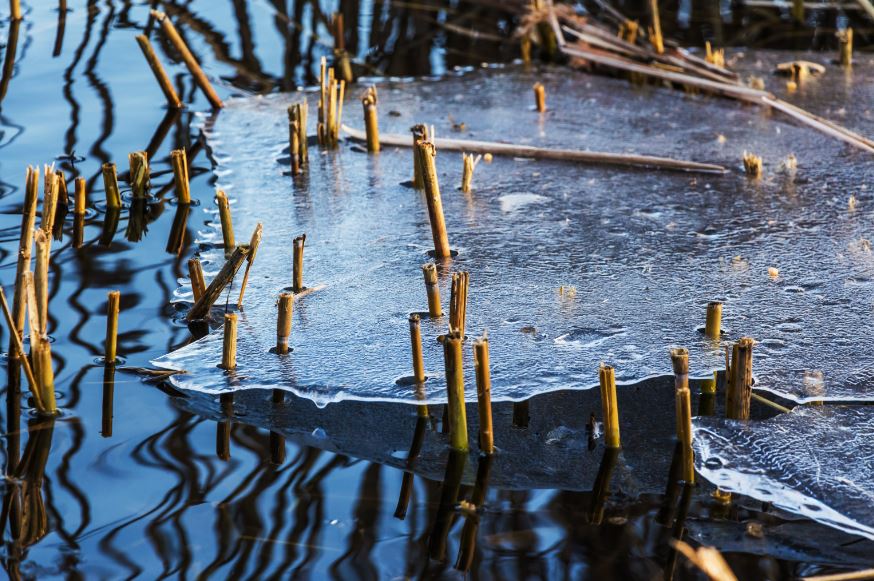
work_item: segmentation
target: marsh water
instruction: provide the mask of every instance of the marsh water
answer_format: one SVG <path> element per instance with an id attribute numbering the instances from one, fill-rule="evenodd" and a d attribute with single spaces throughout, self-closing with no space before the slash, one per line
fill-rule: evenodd
<path id="1" fill-rule="evenodd" d="M 409 577 L 544 578 L 697 578 L 670 548 L 670 539 L 682 537 L 721 548 L 739 577 L 776 579 L 870 565 L 872 542 L 744 497 L 727 506 L 717 502 L 704 482 L 694 490 L 676 485 L 670 379 L 656 378 L 620 389 L 624 418 L 625 447 L 619 459 L 604 451 L 591 417 L 601 411 L 596 391 L 554 391 L 533 397 L 527 405 L 495 404 L 499 454 L 494 465 L 446 453 L 440 405 L 426 419 L 405 403 L 344 401 L 322 407 L 291 394 L 278 411 L 261 389 L 240 394 L 230 415 L 213 395 L 178 389 L 101 365 L 107 289 L 122 290 L 119 350 L 127 365 L 142 366 L 193 341 L 180 316 L 189 256 L 214 251 L 214 187 L 229 177 L 203 132 L 216 122 L 188 74 L 156 33 L 152 38 L 188 108 L 169 113 L 133 38 L 150 24 L 147 2 L 72 2 L 64 13 L 50 2 L 32 2 L 20 23 L 0 22 L 5 57 L 0 96 L 0 184 L 2 281 L 7 290 L 13 277 L 26 165 L 47 163 L 88 180 L 90 198 L 81 247 L 75 248 L 72 215 L 52 256 L 50 324 L 61 414 L 54 422 L 35 418 L 26 395 L 10 398 L 4 412 L 3 569 L 9 577 L 161 578 L 405 578 Z M 265 1 L 162 3 L 225 98 L 292 90 L 316 81 L 318 57 L 331 53 L 330 8 L 318 3 Z M 357 72 L 377 77 L 441 76 L 484 63 L 506 63 L 517 56 L 512 44 L 501 40 L 512 32 L 516 17 L 491 3 L 413 5 L 409 3 L 342 3 Z M 129 151 L 149 151 L 154 195 L 133 224 L 127 209 L 112 237 L 106 233 L 100 163 L 115 160 L 123 172 Z M 180 146 L 188 149 L 195 205 L 184 213 L 174 204 L 168 152 Z M 483 509 L 472 515 L 445 501 L 454 488 Z M 365 155 L 347 148 L 341 155 L 352 160 L 351 172 Z M 695 400 L 696 410 L 714 404 Z"/>

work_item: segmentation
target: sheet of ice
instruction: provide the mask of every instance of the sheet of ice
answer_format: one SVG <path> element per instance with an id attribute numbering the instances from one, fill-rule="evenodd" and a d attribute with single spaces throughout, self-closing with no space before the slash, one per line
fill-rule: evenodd
<path id="1" fill-rule="evenodd" d="M 475 71 L 437 81 L 379 84 L 381 131 L 406 134 L 414 122 L 434 123 L 438 135 L 529 144 L 643 153 L 721 163 L 732 169 L 726 176 L 698 175 L 502 158 L 477 166 L 472 194 L 460 193 L 461 154 L 442 151 L 437 158 L 450 243 L 460 254 L 442 269 L 441 290 L 445 306 L 449 299 L 449 271 L 470 270 L 467 335 L 490 331 L 494 400 L 521 399 L 552 389 L 594 387 L 602 360 L 615 364 L 618 380 L 627 382 L 670 371 L 668 347 L 688 346 L 693 373 L 702 375 L 722 366 L 726 342 L 746 334 L 758 340 L 754 366 L 759 386 L 793 399 L 869 399 L 874 395 L 868 371 L 874 363 L 865 349 L 874 314 L 874 256 L 870 244 L 874 199 L 867 189 L 871 156 L 754 107 L 559 69 L 538 71 L 510 68 Z M 374 156 L 347 142 L 334 153 L 311 146 L 309 171 L 294 180 L 288 175 L 286 107 L 302 95 L 276 95 L 228 100 L 227 108 L 204 124 L 220 187 L 231 197 L 237 240 L 244 240 L 260 220 L 265 231 L 240 321 L 237 373 L 219 373 L 220 331 L 155 361 L 157 365 L 188 370 L 172 382 L 180 388 L 212 392 L 248 388 L 283 388 L 324 403 L 346 399 L 445 401 L 442 350 L 434 338 L 446 330 L 446 319 L 422 321 L 428 379 L 424 395 L 395 381 L 411 372 L 407 316 L 427 309 L 420 267 L 432 245 L 423 194 L 402 185 L 411 175 L 411 150 L 391 147 Z M 287 358 L 273 355 L 276 296 L 291 283 L 291 239 L 306 232 L 305 284 L 328 286 L 296 302 L 291 353 Z M 865 85 L 874 67 L 862 62 L 836 92 L 846 100 L 844 121 L 862 133 L 874 134 Z M 724 300 L 724 341 L 715 344 L 700 335 L 707 301 Z M 834 113 L 832 94 L 803 87 L 797 97 L 815 112 Z M 740 157 L 745 149 L 765 157 L 765 177 L 755 181 L 741 174 Z M 549 112 L 540 115 L 528 107 L 535 79 L 547 85 Z M 362 127 L 354 89 L 345 106 L 345 122 Z M 790 152 L 799 158 L 796 172 L 781 167 Z M 815 86 L 828 87 L 840 73 L 831 72 Z M 221 260 L 214 251 L 207 270 L 217 271 Z M 202 234 L 207 242 L 217 240 L 215 232 Z M 467 346 L 467 378 L 473 378 Z M 316 106 L 310 94 L 311 122 Z"/>
<path id="2" fill-rule="evenodd" d="M 874 434 L 874 408 L 866 406 L 828 406 L 797 406 L 792 412 L 763 421 L 745 423 L 712 418 L 695 418 L 693 439 L 696 456 L 696 469 L 708 480 L 725 490 L 746 495 L 840 529 L 874 539 L 874 519 L 871 508 L 874 498 L 874 449 L 871 445 Z"/>

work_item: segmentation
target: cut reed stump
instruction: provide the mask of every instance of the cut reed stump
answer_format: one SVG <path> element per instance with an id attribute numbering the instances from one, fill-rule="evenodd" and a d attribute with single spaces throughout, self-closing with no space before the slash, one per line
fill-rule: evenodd
<path id="1" fill-rule="evenodd" d="M 290 350 L 289 344 L 292 327 L 293 306 L 294 302 L 294 295 L 290 293 L 282 293 L 279 295 L 278 308 L 276 346 L 276 353 L 282 355 L 288 354 Z"/>
<path id="2" fill-rule="evenodd" d="M 20 362 L 38 410 L 45 410 L 40 394 L 38 384 L 29 361 L 25 355 L 22 339 L 22 333 L 18 331 L 17 326 L 12 313 L 9 308 L 5 293 L 2 287 L 0 287 L 0 307 L 2 307 L 4 317 L 10 332 L 11 342 L 10 354 L 15 354 L 15 356 Z"/>
<path id="3" fill-rule="evenodd" d="M 462 350 L 462 338 L 458 332 L 451 332 L 438 338 L 444 346 L 444 358 L 448 400 L 447 407 L 449 420 L 450 442 L 450 447 L 455 450 L 465 452 L 469 449 L 466 416 Z"/>
<path id="4" fill-rule="evenodd" d="M 57 215 L 57 210 L 59 191 L 59 180 L 57 175 L 51 167 L 47 166 L 44 169 L 44 189 L 41 222 L 40 226 L 47 236 L 51 237 L 54 227 L 54 222 Z"/>
<path id="5" fill-rule="evenodd" d="M 174 177 L 175 190 L 178 203 L 182 205 L 188 205 L 191 203 L 190 190 L 189 171 L 186 152 L 184 148 L 171 151 L 171 161 Z"/>
<path id="6" fill-rule="evenodd" d="M 118 185 L 116 165 L 110 162 L 102 165 L 102 173 L 106 199 L 106 205 L 108 209 L 116 209 L 121 208 L 121 198 Z"/>
<path id="7" fill-rule="evenodd" d="M 37 333 L 40 335 L 47 333 L 49 287 L 48 277 L 50 262 L 50 239 L 44 230 L 39 229 L 35 232 L 36 262 L 33 276 L 34 286 L 34 290 L 36 301 Z"/>
<path id="8" fill-rule="evenodd" d="M 230 371 L 236 369 L 237 365 L 236 360 L 237 334 L 237 313 L 228 313 L 224 315 L 224 330 L 221 368 Z"/>
<path id="9" fill-rule="evenodd" d="M 476 377 L 479 424 L 479 447 L 484 454 L 493 454 L 495 450 L 490 393 L 491 386 L 490 379 L 490 368 L 488 336 L 485 332 L 482 337 L 473 343 L 474 362 Z"/>
<path id="10" fill-rule="evenodd" d="M 160 23 L 165 36 L 177 51 L 192 75 L 195 82 L 204 94 L 211 105 L 215 108 L 223 108 L 223 103 L 213 88 L 199 64 L 170 20 L 165 13 L 155 10 L 151 10 L 151 16 Z"/>
<path id="11" fill-rule="evenodd" d="M 731 360 L 727 375 L 726 400 L 726 418 L 735 419 L 745 420 L 749 419 L 753 380 L 752 373 L 752 363 L 753 347 L 755 342 L 752 338 L 744 337 L 737 341 L 733 346 Z"/>
<path id="12" fill-rule="evenodd" d="M 705 327 L 704 333 L 707 338 L 717 340 L 721 338 L 721 326 L 722 310 L 723 304 L 718 301 L 712 301 L 707 304 Z"/>
<path id="13" fill-rule="evenodd" d="M 676 423 L 677 436 L 681 451 L 682 465 L 681 479 L 688 484 L 695 484 L 694 459 L 692 445 L 691 400 L 688 378 L 689 369 L 688 358 L 688 350 L 684 348 L 678 348 L 671 351 L 672 366 L 675 377 Z"/>
<path id="14" fill-rule="evenodd" d="M 377 91 L 375 86 L 371 86 L 364 94 L 361 100 L 363 108 L 366 136 L 367 150 L 372 153 L 376 153 L 380 151 L 377 102 Z"/>
<path id="15" fill-rule="evenodd" d="M 144 151 L 139 151 L 129 154 L 130 178 L 130 185 L 134 199 L 144 199 L 148 196 L 149 182 L 149 167 L 147 153 Z"/>
<path id="16" fill-rule="evenodd" d="M 621 448 L 620 437 L 618 405 L 616 391 L 615 375 L 613 367 L 602 364 L 599 370 L 599 376 L 600 388 L 604 426 L 605 444 L 606 448 Z"/>
<path id="17" fill-rule="evenodd" d="M 301 173 L 300 148 L 300 129 L 298 120 L 289 121 L 289 145 L 291 172 L 291 176 L 297 176 Z"/>
<path id="18" fill-rule="evenodd" d="M 186 318 L 189 322 L 201 319 L 207 316 L 212 306 L 219 297 L 226 286 L 230 284 L 236 274 L 241 267 L 249 251 L 248 247 L 242 246 L 238 246 L 227 260 L 218 274 L 211 282 L 204 292 L 200 299 L 196 301 Z"/>
<path id="19" fill-rule="evenodd" d="M 306 233 L 293 239 L 293 278 L 292 291 L 296 294 L 300 293 L 304 290 L 303 281 L 303 262 Z"/>
<path id="20" fill-rule="evenodd" d="M 417 143 L 416 150 L 421 168 L 434 246 L 435 258 L 449 258 L 451 254 L 445 223 L 436 167 L 436 148 L 431 142 L 421 141 Z"/>
<path id="21" fill-rule="evenodd" d="M 745 173 L 749 176 L 755 178 L 761 177 L 762 173 L 762 158 L 752 153 L 744 151 L 743 154 L 743 162 Z"/>
<path id="22" fill-rule="evenodd" d="M 469 272 L 465 272 L 453 273 L 452 280 L 450 302 L 449 327 L 451 331 L 458 331 L 463 339 L 465 338 L 466 322 L 466 311 L 469 282 Z"/>
<path id="23" fill-rule="evenodd" d="M 429 315 L 432 318 L 438 318 L 442 316 L 442 311 L 436 264 L 429 263 L 422 266 L 427 296 Z"/>
<path id="24" fill-rule="evenodd" d="M 115 365 L 117 359 L 117 347 L 118 321 L 120 306 L 120 292 L 116 290 L 108 292 L 107 320 L 105 344 L 105 365 Z"/>
<path id="25" fill-rule="evenodd" d="M 78 216 L 85 214 L 87 206 L 87 183 L 85 177 L 77 177 L 75 181 L 74 206 L 74 214 Z"/>
<path id="26" fill-rule="evenodd" d="M 235 247 L 235 241 L 231 215 L 229 201 L 224 191 L 217 189 L 216 194 L 216 198 L 218 206 L 224 246 L 226 258 L 232 253 Z"/>
<path id="27" fill-rule="evenodd" d="M 296 136 L 290 132 L 290 151 L 293 161 L 296 154 L 300 166 L 308 165 L 307 125 L 308 103 L 305 99 L 303 102 L 289 106 L 287 110 L 290 131 L 293 123 Z M 296 147 L 292 146 L 292 141 L 296 141 Z"/>
<path id="28" fill-rule="evenodd" d="M 322 57 L 320 65 L 320 94 L 317 133 L 319 144 L 323 147 L 330 149 L 336 148 L 339 142 L 339 130 L 342 123 L 342 113 L 345 90 L 345 80 L 336 80 L 334 68 L 328 68 L 325 57 Z"/>
<path id="29" fill-rule="evenodd" d="M 841 66 L 848 67 L 852 65 L 853 41 L 853 28 L 846 28 L 845 30 L 836 32 L 839 46 L 839 62 Z"/>
<path id="30" fill-rule="evenodd" d="M 482 158 L 482 155 L 478 155 L 475 159 L 473 154 L 462 153 L 463 163 L 463 170 L 461 187 L 461 191 L 465 193 L 470 193 L 474 171 L 479 162 Z"/>
<path id="31" fill-rule="evenodd" d="M 15 283 L 12 315 L 14 323 L 10 323 L 15 332 L 11 332 L 9 352 L 12 358 L 17 358 L 24 353 L 14 345 L 16 331 L 19 337 L 23 337 L 25 322 L 25 290 L 24 277 L 25 273 L 30 271 L 31 264 L 34 230 L 36 219 L 36 212 L 39 196 L 39 170 L 28 166 L 26 174 L 25 198 L 23 205 Z"/>
<path id="32" fill-rule="evenodd" d="M 152 71 L 159 86 L 167 101 L 168 105 L 171 109 L 179 109 L 183 107 L 183 104 L 176 92 L 170 79 L 155 52 L 147 36 L 143 35 L 138 35 L 136 39 L 150 68 Z"/>
<path id="33" fill-rule="evenodd" d="M 259 222 L 253 232 L 249 245 L 249 253 L 247 257 L 247 264 L 240 290 L 237 305 L 237 309 L 242 309 L 244 296 L 246 289 L 250 272 L 257 254 L 258 249 L 262 238 L 263 230 L 263 225 Z"/>
<path id="34" fill-rule="evenodd" d="M 544 85 L 539 82 L 533 85 L 533 89 L 535 100 L 535 107 L 538 112 L 542 113 L 546 111 L 546 93 Z"/>
<path id="35" fill-rule="evenodd" d="M 196 303 L 203 295 L 206 288 L 202 266 L 200 259 L 193 258 L 188 260 L 188 265 L 189 275 L 191 282 L 193 298 Z"/>
<path id="36" fill-rule="evenodd" d="M 413 377 L 414 381 L 417 385 L 421 385 L 426 381 L 426 377 L 424 368 L 423 353 L 420 318 L 416 313 L 409 316 L 409 323 L 411 347 L 413 367 Z"/>
<path id="37" fill-rule="evenodd" d="M 420 190 L 424 189 L 424 184 L 423 169 L 419 157 L 417 144 L 420 142 L 428 141 L 429 134 L 427 126 L 423 124 L 418 124 L 411 127 L 412 138 L 413 158 L 414 173 L 413 176 L 413 187 Z M 351 135 L 353 139 L 366 140 L 366 134 L 361 134 L 360 132 L 350 133 L 349 128 L 344 127 L 344 130 Z M 385 144 L 385 138 L 380 141 Z"/>
<path id="38" fill-rule="evenodd" d="M 39 336 L 34 341 L 32 336 L 31 347 L 31 352 L 30 356 L 33 364 L 33 372 L 37 382 L 44 411 L 42 413 L 46 415 L 55 415 L 58 411 L 56 406 L 53 365 L 51 351 L 51 343 L 47 336 Z"/>

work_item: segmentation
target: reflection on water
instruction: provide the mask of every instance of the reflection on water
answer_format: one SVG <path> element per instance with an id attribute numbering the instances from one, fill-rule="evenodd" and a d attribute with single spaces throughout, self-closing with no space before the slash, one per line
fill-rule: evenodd
<path id="1" fill-rule="evenodd" d="M 665 493 L 626 498 L 621 492 L 622 461 L 596 447 L 584 453 L 599 455 L 598 470 L 579 479 L 596 481 L 589 491 L 495 487 L 500 460 L 447 456 L 436 477 L 424 477 L 417 461 L 426 439 L 439 433 L 440 409 L 423 419 L 407 408 L 396 409 L 390 422 L 405 426 L 404 466 L 368 461 L 357 447 L 340 448 L 323 428 L 295 438 L 247 423 L 247 402 L 214 402 L 215 412 L 193 411 L 165 386 L 96 362 L 103 352 L 107 289 L 121 289 L 119 353 L 134 367 L 192 340 L 169 303 L 193 251 L 208 247 L 206 225 L 212 218 L 213 175 L 200 135 L 191 126 L 207 105 L 161 35 L 151 37 L 187 109 L 168 112 L 134 41 L 135 35 L 155 28 L 145 3 L 88 0 L 68 3 L 26 2 L 23 22 L 0 21 L 3 64 L 0 85 L 0 279 L 7 287 L 13 277 L 25 166 L 52 161 L 70 186 L 79 175 L 87 180 L 88 212 L 78 215 L 60 206 L 50 281 L 51 313 L 47 329 L 52 338 L 60 417 L 37 419 L 13 363 L 6 384 L 1 563 L 9 577 L 288 577 L 381 578 L 451 576 L 467 571 L 483 577 L 656 577 L 667 571 L 682 579 L 691 575 L 669 549 L 668 538 L 682 536 L 687 515 L 721 517 L 697 521 L 697 536 L 725 544 L 749 518 L 778 528 L 781 516 L 739 503 L 723 509 L 702 492 L 694 497 L 665 472 Z M 282 91 L 316 83 L 318 58 L 332 54 L 330 7 L 317 2 L 192 0 L 160 3 L 224 93 Z M 510 36 L 520 2 L 376 2 L 341 2 L 353 72 L 357 75 L 438 75 L 459 66 L 506 60 L 517 55 Z M 762 541 L 728 556 L 736 570 L 773 578 L 816 570 L 816 562 L 856 567 L 870 548 L 853 538 L 806 524 L 790 540 Z M 746 16 L 722 15 L 696 1 L 690 11 L 665 6 L 683 26 L 676 30 L 695 44 L 707 28 L 688 25 L 709 18 L 719 39 L 739 38 Z M 128 189 L 126 154 L 147 150 L 152 172 L 151 198 L 133 200 Z M 169 152 L 183 146 L 188 154 L 195 206 L 175 205 Z M 107 210 L 100 166 L 108 161 L 118 163 L 124 208 Z M 538 430 L 537 405 L 503 410 L 507 430 Z M 825 559 L 813 550 L 822 541 L 851 548 Z M 378 442 L 383 428 L 374 423 L 362 439 Z M 588 412 L 579 413 L 577 431 L 584 435 Z M 279 406 L 304 406 L 310 403 L 290 398 Z M 465 464 L 475 467 L 473 478 L 465 481 Z M 785 19 L 769 21 L 768 27 L 786 27 Z M 623 8 L 640 15 L 645 9 L 635 4 Z"/>

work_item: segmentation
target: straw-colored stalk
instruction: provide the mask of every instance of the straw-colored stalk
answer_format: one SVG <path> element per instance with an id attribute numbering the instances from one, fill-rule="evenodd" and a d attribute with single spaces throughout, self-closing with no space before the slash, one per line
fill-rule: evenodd
<path id="1" fill-rule="evenodd" d="M 206 287 L 203 272 L 202 265 L 199 259 L 195 258 L 190 258 L 188 262 L 189 275 L 191 282 L 193 298 L 196 303 L 203 295 Z"/>
<path id="2" fill-rule="evenodd" d="M 40 229 L 35 233 L 36 261 L 34 275 L 34 288 L 37 304 L 37 311 L 38 331 L 41 336 L 47 332 L 49 290 L 48 277 L 50 258 L 50 239 L 46 232 Z"/>
<path id="3" fill-rule="evenodd" d="M 425 141 L 419 141 L 416 148 L 422 170 L 423 180 L 436 258 L 449 258 L 451 254 L 446 228 L 436 168 L 436 148 L 432 143 Z"/>
<path id="4" fill-rule="evenodd" d="M 618 448 L 621 446 L 620 441 L 620 434 L 618 404 L 616 390 L 615 375 L 613 367 L 601 364 L 599 372 L 600 389 L 602 404 L 602 409 L 604 425 L 605 445 L 608 448 Z"/>
<path id="5" fill-rule="evenodd" d="M 221 368 L 228 370 L 232 370 L 236 369 L 237 326 L 237 313 L 228 313 L 224 315 L 224 331 L 223 338 L 222 359 Z"/>
<path id="6" fill-rule="evenodd" d="M 147 36 L 143 35 L 138 35 L 136 39 L 150 68 L 154 74 L 155 78 L 171 109 L 178 109 L 183 107 L 182 102 L 176 92 L 170 79 L 155 52 Z"/>
<path id="7" fill-rule="evenodd" d="M 751 394 L 752 394 L 752 363 L 753 347 L 755 342 L 752 338 L 744 337 L 733 345 L 730 367 L 728 371 L 726 394 L 726 418 L 745 420 L 749 419 Z"/>
<path id="8" fill-rule="evenodd" d="M 249 248 L 249 252 L 247 258 L 247 264 L 242 283 L 241 284 L 237 305 L 238 309 L 242 309 L 244 295 L 246 290 L 250 272 L 259 248 L 263 233 L 263 225 L 259 222 L 256 226 L 250 239 Z"/>
<path id="9" fill-rule="evenodd" d="M 225 254 L 226 258 L 235 250 L 235 240 L 233 228 L 229 201 L 224 191 L 217 189 L 216 194 L 216 199 L 218 204 L 219 214 L 222 231 Z"/>
<path id="10" fill-rule="evenodd" d="M 171 151 L 171 163 L 173 171 L 176 195 L 179 204 L 187 205 L 191 203 L 189 173 L 186 150 L 183 148 Z"/>
<path id="11" fill-rule="evenodd" d="M 436 264 L 429 263 L 422 266 L 427 296 L 429 315 L 432 318 L 437 318 L 442 316 L 442 311 Z"/>
<path id="12" fill-rule="evenodd" d="M 380 152 L 377 102 L 378 102 L 376 86 L 370 86 L 362 97 L 362 102 L 367 140 L 367 150 L 372 153 Z"/>
<path id="13" fill-rule="evenodd" d="M 705 45 L 705 61 L 717 67 L 724 68 L 725 66 L 724 49 L 713 49 L 710 42 L 706 40 Z"/>
<path id="14" fill-rule="evenodd" d="M 745 173 L 749 176 L 755 178 L 761 177 L 762 173 L 762 158 L 759 156 L 749 152 L 743 151 L 743 162 Z"/>
<path id="15" fill-rule="evenodd" d="M 411 127 L 412 139 L 414 172 L 413 179 L 413 186 L 417 189 L 424 189 L 424 183 L 423 170 L 418 152 L 418 143 L 421 141 L 429 141 L 429 132 L 427 126 L 423 124 L 418 124 Z"/>
<path id="16" fill-rule="evenodd" d="M 87 182 L 85 178 L 80 176 L 76 178 L 75 182 L 74 207 L 74 214 L 80 216 L 85 214 L 87 206 Z"/>
<path id="17" fill-rule="evenodd" d="M 308 101 L 304 101 L 288 107 L 288 113 L 289 123 L 296 122 L 297 133 L 297 149 L 292 148 L 290 152 L 292 156 L 296 153 L 299 157 L 299 162 L 301 166 L 305 166 L 308 162 L 307 129 Z M 290 146 L 292 137 L 290 134 Z"/>
<path id="18" fill-rule="evenodd" d="M 447 407 L 449 417 L 450 447 L 461 452 L 469 450 L 467 427 L 464 388 L 464 382 L 462 348 L 462 337 L 456 331 L 440 337 L 444 350 L 444 358 L 448 400 Z"/>
<path id="19" fill-rule="evenodd" d="M 304 290 L 303 281 L 303 263 L 306 234 L 304 234 L 293 239 L 293 276 L 292 291 L 296 294 Z"/>
<path id="20" fill-rule="evenodd" d="M 51 343 L 47 336 L 41 336 L 35 339 L 31 336 L 31 358 L 33 365 L 33 371 L 40 393 L 40 398 L 42 402 L 45 414 L 53 415 L 57 413 L 57 409 L 54 388 L 54 375 L 51 352 Z"/>
<path id="21" fill-rule="evenodd" d="M 411 347 L 413 367 L 413 376 L 414 382 L 418 385 L 423 384 L 426 379 L 424 367 L 422 341 L 420 321 L 420 317 L 416 314 L 409 315 L 409 323 Z"/>
<path id="22" fill-rule="evenodd" d="M 722 310 L 723 304 L 718 301 L 712 301 L 707 304 L 705 326 L 704 333 L 707 338 L 715 340 L 719 340 L 721 336 L 721 326 Z"/>
<path id="23" fill-rule="evenodd" d="M 22 12 L 20 4 L 20 0 L 10 0 L 10 19 L 13 21 L 17 21 L 22 19 Z"/>
<path id="24" fill-rule="evenodd" d="M 121 208 L 121 198 L 118 185 L 116 165 L 112 162 L 103 164 L 102 170 L 106 199 L 107 208 Z"/>
<path id="25" fill-rule="evenodd" d="M 664 43 L 661 29 L 658 2 L 658 0 L 650 0 L 650 7 L 652 20 L 652 24 L 650 30 L 650 39 L 657 54 L 664 54 Z"/>
<path id="26" fill-rule="evenodd" d="M 120 292 L 116 290 L 107 292 L 107 317 L 105 347 L 105 362 L 108 366 L 116 364 L 117 354 L 118 321 L 120 305 Z"/>
<path id="27" fill-rule="evenodd" d="M 626 43 L 636 45 L 639 32 L 639 23 L 635 20 L 626 20 L 619 25 L 618 36 L 623 39 Z"/>
<path id="28" fill-rule="evenodd" d="M 0 286 L 0 307 L 2 307 L 4 317 L 10 332 L 12 346 L 9 351 L 15 354 L 20 359 L 21 365 L 24 370 L 26 379 L 30 389 L 34 396 L 34 400 L 39 410 L 44 409 L 36 379 L 29 361 L 26 356 L 18 356 L 24 354 L 24 349 L 22 339 L 22 333 L 18 331 L 16 323 L 11 312 L 2 286 Z"/>
<path id="29" fill-rule="evenodd" d="M 238 246 L 226 261 L 222 268 L 206 289 L 201 297 L 195 303 L 186 318 L 187 322 L 201 319 L 207 316 L 212 306 L 219 297 L 226 286 L 230 284 L 236 274 L 242 265 L 249 251 L 248 247 L 244 246 Z"/>
<path id="30" fill-rule="evenodd" d="M 215 108 L 223 108 L 223 103 L 213 88 L 204 72 L 169 18 L 162 12 L 155 10 L 151 10 L 151 16 L 160 22 L 164 34 L 177 51 L 186 65 L 193 77 L 195 82 L 207 98 L 211 105 Z"/>
<path id="31" fill-rule="evenodd" d="M 342 123 L 342 111 L 345 92 L 345 81 L 336 79 L 333 67 L 327 69 L 325 57 L 322 57 L 320 69 L 320 91 L 318 137 L 321 146 L 331 149 L 336 148 L 339 142 L 339 130 Z"/>
<path id="32" fill-rule="evenodd" d="M 276 353 L 283 355 L 289 353 L 289 344 L 292 326 L 294 295 L 290 293 L 281 293 L 279 297 L 278 306 L 277 332 L 276 343 Z"/>
<path id="33" fill-rule="evenodd" d="M 144 151 L 138 151 L 129 154 L 130 178 L 130 185 L 134 199 L 146 199 L 149 187 L 149 171 L 148 154 Z"/>
<path id="34" fill-rule="evenodd" d="M 853 29 L 848 27 L 844 30 L 837 33 L 840 53 L 839 60 L 841 66 L 847 67 L 852 65 L 853 41 Z"/>
<path id="35" fill-rule="evenodd" d="M 454 273 L 452 277 L 449 322 L 450 331 L 458 331 L 464 339 L 466 326 L 466 311 L 469 282 L 469 273 L 465 271 L 464 272 Z"/>
<path id="36" fill-rule="evenodd" d="M 54 227 L 54 222 L 56 217 L 59 193 L 59 180 L 57 175 L 52 167 L 46 166 L 44 169 L 44 190 L 42 208 L 42 213 L 40 227 L 50 237 Z"/>
<path id="37" fill-rule="evenodd" d="M 463 172 L 461 188 L 462 192 L 467 193 L 471 192 L 471 187 L 474 171 L 479 162 L 482 158 L 481 154 L 476 157 L 472 154 L 463 153 Z"/>
<path id="38" fill-rule="evenodd" d="M 495 452 L 490 392 L 491 387 L 490 376 L 489 343 L 485 332 L 482 337 L 473 343 L 474 364 L 476 376 L 479 425 L 479 444 L 481 451 L 487 454 L 491 454 Z"/>
<path id="39" fill-rule="evenodd" d="M 26 306 L 24 278 L 25 273 L 30 271 L 32 254 L 33 240 L 37 206 L 39 198 L 39 171 L 29 166 L 26 173 L 25 199 L 23 205 L 21 226 L 13 301 L 13 309 L 12 314 L 14 323 L 12 326 L 21 338 L 24 332 Z M 14 359 L 24 352 L 15 348 L 14 342 L 15 338 L 11 337 L 9 352 Z"/>
<path id="40" fill-rule="evenodd" d="M 291 168 L 291 175 L 296 176 L 300 174 L 301 169 L 300 154 L 300 130 L 298 120 L 289 121 L 289 145 Z"/>
<path id="41" fill-rule="evenodd" d="M 675 377 L 676 423 L 677 437 L 680 445 L 682 462 L 682 479 L 688 484 L 695 484 L 694 459 L 692 445 L 691 400 L 688 377 L 689 370 L 688 355 L 688 350 L 684 348 L 678 348 L 671 351 L 672 366 Z"/>
<path id="42" fill-rule="evenodd" d="M 545 87 L 542 83 L 538 82 L 533 85 L 533 89 L 535 101 L 535 106 L 537 111 L 541 113 L 546 112 L 546 94 Z"/>

